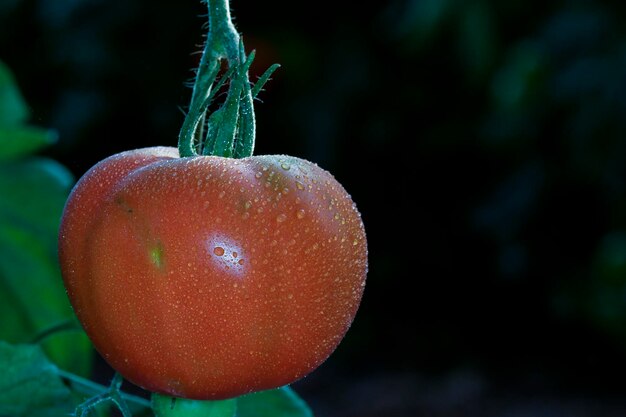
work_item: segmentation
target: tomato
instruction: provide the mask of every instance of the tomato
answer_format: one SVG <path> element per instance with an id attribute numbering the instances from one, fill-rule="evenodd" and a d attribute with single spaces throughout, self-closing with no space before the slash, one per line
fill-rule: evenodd
<path id="1" fill-rule="evenodd" d="M 222 399 L 288 384 L 305 376 L 326 360 L 342 339 L 353 321 L 362 296 L 367 272 L 367 244 L 362 220 L 352 199 L 332 175 L 314 164 L 291 156 L 256 156 L 240 159 L 205 156 L 179 158 L 175 148 L 147 148 L 120 153 L 98 163 L 77 183 L 65 207 L 59 237 L 59 254 L 64 282 L 74 309 L 90 339 L 106 361 L 130 381 L 152 392 L 193 399 Z"/>

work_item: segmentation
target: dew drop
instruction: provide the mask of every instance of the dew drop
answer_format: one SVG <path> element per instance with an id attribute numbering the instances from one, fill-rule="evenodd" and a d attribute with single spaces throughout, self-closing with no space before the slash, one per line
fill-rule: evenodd
<path id="1" fill-rule="evenodd" d="M 244 260 L 243 259 L 239 259 L 238 263 L 239 265 L 243 265 L 244 264 Z"/>
<path id="2" fill-rule="evenodd" d="M 225 195 L 225 191 L 221 191 L 218 196 L 219 198 L 223 198 Z"/>
<path id="3" fill-rule="evenodd" d="M 279 222 L 283 222 L 285 221 L 287 217 L 286 215 L 281 213 L 281 214 L 278 215 L 276 219 L 278 223 Z"/>
<path id="4" fill-rule="evenodd" d="M 296 183 L 296 187 L 300 190 L 304 190 L 304 186 L 301 182 L 297 181 L 294 183 Z"/>
<path id="5" fill-rule="evenodd" d="M 296 215 L 298 219 L 303 219 L 305 216 L 305 211 L 304 209 L 300 209 L 298 210 Z"/>
<path id="6" fill-rule="evenodd" d="M 289 170 L 290 169 L 290 165 L 288 163 L 284 162 L 281 163 L 281 168 L 285 170 Z"/>
<path id="7" fill-rule="evenodd" d="M 259 179 L 263 175 L 262 172 L 258 172 L 255 174 L 255 178 Z"/>
<path id="8" fill-rule="evenodd" d="M 237 252 L 233 252 L 232 254 L 233 258 L 237 258 L 238 257 L 238 253 Z"/>
<path id="9" fill-rule="evenodd" d="M 213 253 L 217 256 L 223 256 L 225 251 L 223 250 L 225 249 L 219 246 L 216 246 L 213 251 Z"/>

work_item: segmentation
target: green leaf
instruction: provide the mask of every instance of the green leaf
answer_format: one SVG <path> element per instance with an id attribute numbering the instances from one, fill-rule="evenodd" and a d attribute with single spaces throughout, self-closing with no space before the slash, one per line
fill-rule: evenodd
<path id="1" fill-rule="evenodd" d="M 27 155 L 55 142 L 57 137 L 55 132 L 47 129 L 26 126 L 25 123 L 29 116 L 29 110 L 20 93 L 13 76 L 9 69 L 0 61 L 0 160 L 12 158 Z"/>
<path id="2" fill-rule="evenodd" d="M 23 127 L 0 127 L 0 160 L 14 158 L 27 155 L 56 142 L 57 136 L 55 131 L 40 128 L 23 126 Z"/>
<path id="3" fill-rule="evenodd" d="M 14 343 L 30 341 L 40 332 L 52 326 L 74 318 L 62 281 L 58 264 L 56 244 L 59 223 L 63 208 L 73 180 L 67 169 L 54 161 L 42 158 L 30 158 L 17 161 L 6 161 L 0 164 L 0 306 L 3 316 L 17 319 L 6 320 L 0 328 L 0 338 Z M 83 375 L 89 371 L 91 347 L 83 332 L 67 332 L 47 338 L 43 344 L 49 357 L 62 368 Z"/>
<path id="4" fill-rule="evenodd" d="M 18 161 L 6 161 L 0 165 L 0 224 L 13 223 L 21 229 L 28 229 L 40 236 L 52 250 L 56 259 L 56 243 L 59 223 L 65 202 L 74 181 L 72 176 L 67 169 L 55 161 L 44 158 L 31 158 Z"/>
<path id="5" fill-rule="evenodd" d="M 13 345 L 0 341 L 0 383 L 0 417 L 40 417 L 68 415 L 71 410 L 71 392 L 64 384 L 56 372 L 56 368 L 45 356 L 38 345 Z"/>
<path id="6" fill-rule="evenodd" d="M 29 110 L 20 93 L 16 85 L 12 74 L 6 65 L 0 62 L 0 127 L 8 127 L 18 125 L 26 121 L 29 116 Z"/>
<path id="7" fill-rule="evenodd" d="M 231 399 L 215 401 L 204 401 L 170 397 L 165 395 L 152 394 L 152 406 L 156 417 L 229 417 L 240 416 L 237 410 L 237 399 Z"/>
<path id="8" fill-rule="evenodd" d="M 299 397 L 290 387 L 286 386 L 278 389 L 263 391 L 243 396 L 238 398 L 237 411 L 237 417 L 313 417 L 313 413 L 304 400 Z"/>

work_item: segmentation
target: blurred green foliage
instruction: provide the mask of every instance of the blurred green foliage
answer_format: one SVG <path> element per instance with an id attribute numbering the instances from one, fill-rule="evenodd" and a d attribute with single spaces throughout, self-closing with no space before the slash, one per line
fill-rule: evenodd
<path id="1" fill-rule="evenodd" d="M 61 212 L 74 180 L 70 172 L 64 166 L 51 159 L 30 155 L 56 140 L 56 135 L 52 131 L 26 125 L 30 112 L 20 93 L 8 68 L 0 62 L 0 321 L 0 339 L 13 343 L 37 342 L 37 336 L 52 327 L 75 319 L 65 292 L 57 262 L 57 235 Z M 91 366 L 91 348 L 89 342 L 76 323 L 75 331 L 51 335 L 41 340 L 48 355 L 62 368 L 83 374 L 88 374 Z"/>
<path id="2" fill-rule="evenodd" d="M 156 417 L 223 417 L 227 416 L 238 417 L 313 417 L 313 413 L 305 402 L 288 386 L 244 395 L 237 398 L 220 401 L 209 401 L 205 402 L 178 398 L 172 402 L 172 397 L 156 395 L 151 398 Z"/>
<path id="3" fill-rule="evenodd" d="M 71 392 L 63 383 L 39 346 L 33 345 L 14 346 L 0 340 L 0 366 L 4 373 L 0 379 L 0 415 L 15 417 L 47 417 L 55 415 L 68 415 L 71 411 Z"/>

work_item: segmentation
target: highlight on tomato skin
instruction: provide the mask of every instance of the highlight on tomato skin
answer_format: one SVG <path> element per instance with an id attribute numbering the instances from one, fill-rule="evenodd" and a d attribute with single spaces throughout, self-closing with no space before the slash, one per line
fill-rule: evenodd
<path id="1" fill-rule="evenodd" d="M 211 156 L 178 158 L 175 148 L 146 148 L 119 154 L 100 162 L 85 175 L 74 189 L 65 209 L 60 234 L 60 261 L 70 300 L 83 326 L 103 358 L 130 381 L 152 392 L 194 399 L 222 399 L 285 385 L 304 377 L 325 361 L 341 341 L 356 315 L 365 284 L 367 269 L 367 246 L 365 232 L 358 210 L 348 193 L 328 172 L 308 161 L 284 155 L 260 156 L 232 159 Z"/>

